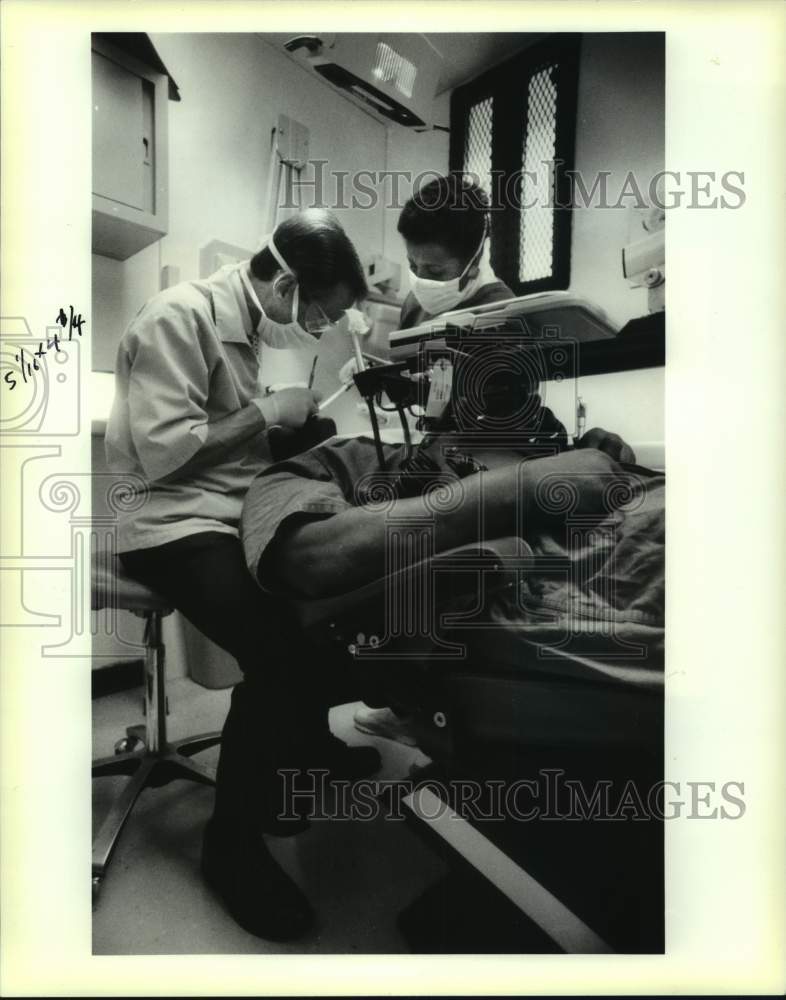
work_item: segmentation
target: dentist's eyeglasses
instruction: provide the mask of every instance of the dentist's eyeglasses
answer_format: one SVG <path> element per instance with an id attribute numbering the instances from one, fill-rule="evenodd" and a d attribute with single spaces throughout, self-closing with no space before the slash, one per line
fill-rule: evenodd
<path id="1" fill-rule="evenodd" d="M 337 319 L 331 320 L 321 306 L 315 302 L 307 304 L 304 315 L 303 325 L 307 332 L 311 334 L 322 334 L 336 327 L 344 317 L 345 313 L 344 310 Z"/>

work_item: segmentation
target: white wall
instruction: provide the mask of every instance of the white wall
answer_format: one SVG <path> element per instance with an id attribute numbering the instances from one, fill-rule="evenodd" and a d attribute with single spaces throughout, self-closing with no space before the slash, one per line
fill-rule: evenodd
<path id="1" fill-rule="evenodd" d="M 117 346 L 123 332 L 144 302 L 159 290 L 159 280 L 161 251 L 160 244 L 154 243 L 126 260 L 119 261 L 96 254 L 92 254 L 92 292 L 93 312 L 92 367 L 94 371 L 112 372 L 114 368 Z"/>
<path id="2" fill-rule="evenodd" d="M 639 34 L 606 34 L 584 35 L 581 47 L 575 159 L 575 167 L 583 176 L 588 190 L 599 171 L 612 171 L 608 183 L 611 203 L 616 201 L 628 170 L 633 172 L 640 187 L 645 191 L 652 176 L 664 168 L 665 114 L 664 46 L 663 35 Z M 587 298 L 599 305 L 617 325 L 648 312 L 646 290 L 629 288 L 621 270 L 621 249 L 629 240 L 630 212 L 628 208 L 574 208 L 573 217 L 570 291 Z M 630 205 L 632 199 L 626 198 L 623 205 Z"/>
<path id="3" fill-rule="evenodd" d="M 664 39 L 661 35 L 600 34 L 583 36 L 579 72 L 575 165 L 589 190 L 597 172 L 611 171 L 608 181 L 609 202 L 616 202 L 628 171 L 634 172 L 638 186 L 645 192 L 653 175 L 664 168 L 665 118 Z M 575 394 L 581 395 L 587 408 L 587 428 L 601 426 L 618 433 L 635 446 L 641 463 L 662 466 L 664 368 L 614 374 L 580 378 L 570 392 L 551 384 L 548 388 L 552 406 L 569 429 L 575 422 Z M 634 220 L 629 208 L 576 207 L 573 214 L 571 276 L 570 291 L 597 304 L 617 326 L 648 312 L 646 289 L 630 289 L 621 271 L 621 248 L 630 241 Z"/>
<path id="4" fill-rule="evenodd" d="M 350 170 L 366 161 L 376 168 L 384 159 L 384 127 L 345 101 L 337 101 L 326 86 L 262 39 L 253 35 L 157 35 L 151 36 L 163 60 L 177 80 L 183 97 L 181 104 L 170 104 L 171 231 L 161 244 L 164 263 L 180 264 L 185 278 L 196 273 L 196 247 L 213 236 L 254 249 L 263 230 L 267 193 L 271 132 L 282 112 L 310 129 L 310 157 L 328 160 L 335 170 Z M 381 211 L 374 208 L 367 210 L 344 210 L 337 213 L 361 253 L 377 249 L 381 230 Z"/>
<path id="5" fill-rule="evenodd" d="M 565 380 L 561 383 L 551 381 L 541 385 L 541 395 L 544 402 L 562 422 L 572 437 L 576 432 L 576 405 L 578 396 L 582 398 L 586 414 L 585 431 L 597 426 L 618 434 L 632 447 L 640 464 L 657 469 L 664 468 L 664 367 L 657 367 L 630 371 L 594 375 Z"/>
<path id="6" fill-rule="evenodd" d="M 408 183 L 403 178 L 398 187 L 398 206 L 391 205 L 385 213 L 385 251 L 387 256 L 402 263 L 402 299 L 407 290 L 407 266 L 403 242 L 397 231 L 397 226 L 400 210 L 418 185 L 418 179 L 422 177 L 422 183 L 427 183 L 434 175 L 447 173 L 449 168 L 449 136 L 447 132 L 435 131 L 420 134 L 408 132 L 401 129 L 391 128 L 387 169 L 394 171 L 411 171 L 413 183 Z M 450 92 L 445 92 L 435 99 L 434 120 L 436 124 L 450 126 Z"/>

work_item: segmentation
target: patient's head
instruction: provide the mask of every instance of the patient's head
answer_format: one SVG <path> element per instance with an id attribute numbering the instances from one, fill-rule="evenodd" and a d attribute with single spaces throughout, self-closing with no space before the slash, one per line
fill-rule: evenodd
<path id="1" fill-rule="evenodd" d="M 405 241 L 409 265 L 414 277 L 435 281 L 448 281 L 459 278 L 464 285 L 478 274 L 478 263 L 486 234 L 489 205 L 488 197 L 476 182 L 458 172 L 437 178 L 419 189 L 405 205 L 399 218 L 398 229 Z"/>

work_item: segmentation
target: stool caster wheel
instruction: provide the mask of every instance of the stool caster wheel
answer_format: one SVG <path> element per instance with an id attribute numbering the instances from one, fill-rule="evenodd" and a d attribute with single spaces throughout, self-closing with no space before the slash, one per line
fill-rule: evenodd
<path id="1" fill-rule="evenodd" d="M 144 747 L 144 741 L 136 735 L 129 735 L 122 738 L 115 743 L 114 750 L 115 755 L 119 755 L 136 752 Z"/>

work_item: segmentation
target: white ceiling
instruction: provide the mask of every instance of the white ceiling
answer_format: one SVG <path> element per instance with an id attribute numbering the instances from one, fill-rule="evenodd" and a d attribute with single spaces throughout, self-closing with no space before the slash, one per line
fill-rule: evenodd
<path id="1" fill-rule="evenodd" d="M 543 37 L 543 34 L 525 33 L 495 33 L 461 32 L 455 33 L 431 33 L 424 36 L 434 48 L 438 50 L 444 59 L 443 69 L 437 90 L 438 95 L 474 78 L 487 69 Z M 283 45 L 294 33 L 265 33 L 260 36 L 283 50 Z"/>
<path id="2" fill-rule="evenodd" d="M 529 46 L 542 37 L 542 34 L 504 33 L 486 33 L 468 32 L 466 33 L 435 33 L 424 35 L 428 40 L 443 56 L 444 62 L 437 93 L 452 89 L 472 79 L 491 67 L 503 61 L 507 57 Z"/>

